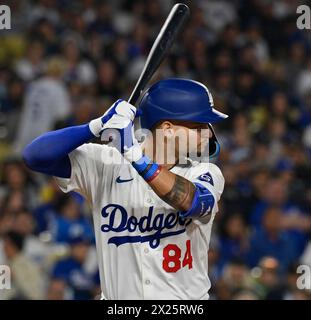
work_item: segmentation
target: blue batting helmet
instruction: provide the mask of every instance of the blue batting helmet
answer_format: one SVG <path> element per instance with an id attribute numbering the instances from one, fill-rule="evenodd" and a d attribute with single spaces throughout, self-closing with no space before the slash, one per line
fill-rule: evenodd
<path id="1" fill-rule="evenodd" d="M 150 129 L 161 120 L 172 120 L 189 121 L 199 123 L 204 123 L 208 124 L 213 134 L 210 140 L 210 156 L 216 156 L 219 152 L 219 144 L 211 123 L 225 119 L 229 116 L 214 109 L 214 105 L 212 96 L 207 87 L 196 81 L 185 79 L 172 78 L 159 81 L 150 87 L 143 95 L 139 105 L 141 112 L 140 122 L 142 128 Z"/>

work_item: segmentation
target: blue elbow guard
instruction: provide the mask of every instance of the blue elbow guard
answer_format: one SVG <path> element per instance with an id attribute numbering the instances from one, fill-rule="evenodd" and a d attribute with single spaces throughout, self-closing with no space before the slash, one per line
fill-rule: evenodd
<path id="1" fill-rule="evenodd" d="M 214 196 L 212 194 L 207 188 L 202 185 L 198 183 L 194 183 L 196 186 L 196 190 L 193 201 L 192 202 L 191 208 L 187 211 L 180 212 L 180 216 L 184 218 L 191 217 L 203 217 L 211 213 L 214 206 L 215 202 Z"/>

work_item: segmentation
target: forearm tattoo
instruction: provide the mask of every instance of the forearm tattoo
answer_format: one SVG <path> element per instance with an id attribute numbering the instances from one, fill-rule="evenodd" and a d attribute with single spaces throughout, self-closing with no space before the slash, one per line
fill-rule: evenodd
<path id="1" fill-rule="evenodd" d="M 173 186 L 171 190 L 167 194 L 162 197 L 162 199 L 173 207 L 179 210 L 185 211 L 189 209 L 195 192 L 195 187 L 193 183 L 186 179 L 178 175 L 176 175 L 175 181 Z"/>

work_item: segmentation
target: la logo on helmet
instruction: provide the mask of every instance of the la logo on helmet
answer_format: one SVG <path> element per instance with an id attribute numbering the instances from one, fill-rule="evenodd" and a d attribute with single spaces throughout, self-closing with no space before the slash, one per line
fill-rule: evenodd
<path id="1" fill-rule="evenodd" d="M 0 5 L 0 30 L 7 30 L 11 29 L 11 11 L 9 6 L 5 5 Z"/>

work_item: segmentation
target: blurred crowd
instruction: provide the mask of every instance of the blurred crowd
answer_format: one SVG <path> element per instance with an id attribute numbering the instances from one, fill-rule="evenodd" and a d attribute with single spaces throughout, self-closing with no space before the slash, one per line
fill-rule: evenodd
<path id="1" fill-rule="evenodd" d="M 225 188 L 213 229 L 209 253 L 209 274 L 212 282 L 211 299 L 311 299 L 311 291 L 297 289 L 297 266 L 303 264 L 311 266 L 311 55 L 311 30 L 299 30 L 296 25 L 298 0 L 197 0 L 185 1 L 191 8 L 190 20 L 152 81 L 171 76 L 189 78 L 205 83 L 212 92 L 217 109 L 229 114 L 229 119 L 215 126 L 222 149 L 217 163 L 222 169 L 225 179 Z M 127 0 L 102 1 L 92 0 L 35 0 L 7 1 L 12 13 L 12 30 L 0 30 L 0 263 L 9 265 L 13 273 L 12 290 L 0 290 L 0 299 L 96 299 L 100 292 L 93 228 L 90 209 L 84 199 L 74 192 L 66 196 L 58 188 L 53 178 L 26 170 L 21 159 L 21 151 L 26 144 L 43 132 L 68 126 L 85 123 L 102 114 L 118 98 L 127 98 L 140 73 L 153 42 L 174 1 L 166 0 L 141 1 Z"/>

